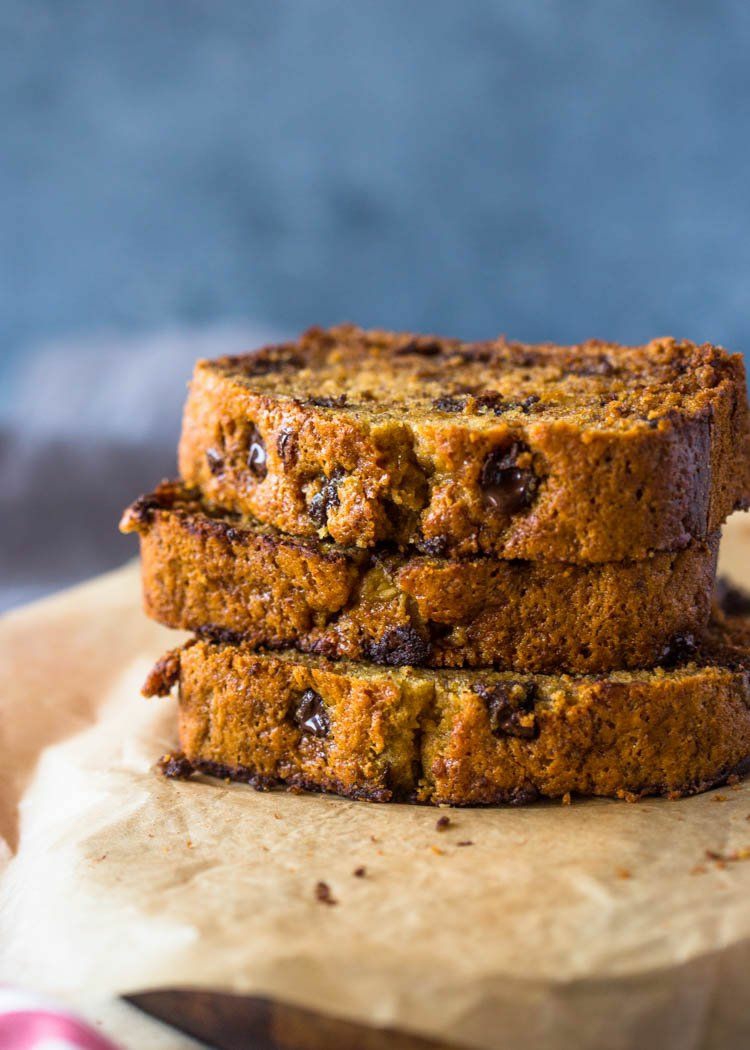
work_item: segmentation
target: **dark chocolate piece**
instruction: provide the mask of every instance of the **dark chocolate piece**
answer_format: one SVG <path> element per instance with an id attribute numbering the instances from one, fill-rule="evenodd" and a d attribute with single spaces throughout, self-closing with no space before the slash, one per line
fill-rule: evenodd
<path id="1" fill-rule="evenodd" d="M 475 690 L 485 703 L 487 707 L 491 732 L 496 736 L 508 735 L 530 740 L 537 735 L 538 729 L 534 713 L 534 704 L 536 688 L 533 682 L 513 681 L 505 681 L 492 686 L 478 685 Z"/>
<path id="2" fill-rule="evenodd" d="M 298 705 L 294 712 L 294 721 L 304 732 L 317 737 L 326 737 L 330 731 L 330 718 L 325 706 L 323 699 L 318 693 L 311 689 L 307 689 L 302 695 Z"/>
<path id="3" fill-rule="evenodd" d="M 314 524 L 321 528 L 327 524 L 328 515 L 331 509 L 339 506 L 338 484 L 345 475 L 345 471 L 337 466 L 329 477 L 324 477 L 323 483 L 318 493 L 312 497 L 308 506 L 308 513 Z"/>
<path id="4" fill-rule="evenodd" d="M 423 666 L 429 659 L 431 651 L 430 642 L 414 626 L 402 625 L 388 629 L 379 639 L 368 641 L 365 646 L 367 658 L 377 664 L 389 666 Z"/>
<path id="5" fill-rule="evenodd" d="M 480 483 L 489 505 L 507 515 L 512 515 L 532 504 L 538 490 L 539 480 L 531 469 L 517 467 L 518 459 L 530 450 L 522 442 L 515 442 L 508 448 L 495 450 L 486 457 L 480 474 Z"/>

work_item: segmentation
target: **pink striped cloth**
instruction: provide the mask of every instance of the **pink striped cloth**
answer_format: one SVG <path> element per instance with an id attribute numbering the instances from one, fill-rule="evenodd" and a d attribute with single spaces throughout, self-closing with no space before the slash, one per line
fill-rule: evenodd
<path id="1" fill-rule="evenodd" d="M 0 985 L 0 1050 L 119 1050 L 114 1044 L 96 1032 L 91 1027 L 56 1004 L 34 994 L 6 986 Z"/>

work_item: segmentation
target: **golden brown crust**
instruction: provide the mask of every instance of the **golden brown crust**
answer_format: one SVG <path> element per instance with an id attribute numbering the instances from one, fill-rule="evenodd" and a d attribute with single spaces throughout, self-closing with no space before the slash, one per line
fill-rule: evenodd
<path id="1" fill-rule="evenodd" d="M 165 625 L 215 636 L 243 638 L 251 645 L 290 646 L 335 658 L 370 660 L 378 664 L 451 667 L 492 665 L 524 671 L 585 673 L 652 666 L 663 659 L 676 640 L 699 634 L 708 620 L 719 535 L 675 553 L 660 552 L 645 560 L 587 566 L 478 557 L 460 561 L 397 553 L 375 555 L 359 549 L 291 537 L 229 515 L 212 514 L 189 489 L 178 483 L 164 483 L 152 494 L 140 498 L 125 514 L 121 528 L 140 533 L 145 608 L 149 615 Z"/>
<path id="2" fill-rule="evenodd" d="M 637 349 L 592 342 L 571 348 L 496 343 L 469 344 L 344 327 L 310 331 L 299 342 L 245 356 L 198 363 L 185 411 L 179 458 L 181 475 L 214 503 L 302 536 L 328 535 L 341 544 L 369 547 L 384 541 L 420 545 L 427 553 L 468 555 L 482 552 L 504 557 L 599 562 L 645 557 L 652 550 L 676 550 L 713 532 L 733 509 L 748 502 L 750 484 L 747 404 L 742 360 L 715 347 L 661 340 Z"/>
<path id="3" fill-rule="evenodd" d="M 181 770 L 195 768 L 269 785 L 281 783 L 382 800 L 405 799 L 457 805 L 528 801 L 538 796 L 559 797 L 572 793 L 630 798 L 646 794 L 678 795 L 703 790 L 745 767 L 750 757 L 749 628 L 722 619 L 710 628 L 696 661 L 671 670 L 577 677 L 375 668 L 366 664 L 338 663 L 291 653 L 260 653 L 246 647 L 200 641 L 183 651 L 179 668 Z"/>

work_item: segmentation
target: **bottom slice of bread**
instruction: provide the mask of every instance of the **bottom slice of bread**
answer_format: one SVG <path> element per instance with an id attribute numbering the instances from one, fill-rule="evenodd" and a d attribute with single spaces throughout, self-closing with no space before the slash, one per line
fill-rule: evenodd
<path id="1" fill-rule="evenodd" d="M 750 762 L 750 631 L 745 622 L 714 622 L 700 651 L 687 663 L 676 668 L 581 677 L 524 675 L 486 671 L 430 671 L 331 661 L 287 651 L 264 654 L 240 645 L 196 641 L 160 660 L 143 689 L 147 695 L 163 695 L 179 682 L 179 735 L 182 754 L 165 759 L 164 770 L 177 776 L 201 772 L 268 787 L 278 784 L 379 801 L 403 800 L 459 805 L 527 802 L 541 796 L 583 795 L 633 797 L 649 794 L 677 796 L 702 791 L 746 770 Z"/>

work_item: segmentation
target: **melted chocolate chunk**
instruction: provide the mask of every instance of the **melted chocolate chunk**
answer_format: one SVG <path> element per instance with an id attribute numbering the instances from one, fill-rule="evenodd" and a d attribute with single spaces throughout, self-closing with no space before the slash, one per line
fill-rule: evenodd
<path id="1" fill-rule="evenodd" d="M 659 663 L 664 667 L 673 667 L 688 662 L 693 659 L 697 651 L 697 645 L 695 637 L 690 633 L 678 633 L 670 640 L 664 648 Z"/>
<path id="2" fill-rule="evenodd" d="M 391 666 L 422 666 L 429 660 L 431 649 L 430 642 L 414 627 L 407 624 L 387 629 L 378 640 L 369 640 L 364 644 L 367 658 L 377 664 Z"/>
<path id="3" fill-rule="evenodd" d="M 522 442 L 514 442 L 509 448 L 495 450 L 488 455 L 483 465 L 480 476 L 480 483 L 488 503 L 506 515 L 512 515 L 531 505 L 537 493 L 539 480 L 532 470 L 518 467 L 517 462 L 520 456 L 530 450 Z"/>
<path id="4" fill-rule="evenodd" d="M 263 439 L 257 428 L 253 425 L 251 428 L 249 438 L 249 449 L 247 459 L 247 464 L 248 468 L 253 475 L 259 479 L 264 479 L 267 473 L 267 453 Z"/>
<path id="5" fill-rule="evenodd" d="M 719 577 L 716 582 L 716 600 L 721 611 L 728 617 L 741 617 L 750 616 L 750 592 L 746 591 L 740 587 L 733 584 L 725 577 Z"/>
<path id="6" fill-rule="evenodd" d="M 526 739 L 534 738 L 538 732 L 534 710 L 534 702 L 536 695 L 536 686 L 531 682 L 515 681 L 499 682 L 493 686 L 477 685 L 475 691 L 485 703 L 488 711 L 491 732 L 496 736 L 508 735 Z"/>
<path id="7" fill-rule="evenodd" d="M 330 477 L 326 477 L 318 493 L 312 497 L 308 506 L 308 514 L 315 525 L 322 529 L 327 523 L 328 516 L 331 509 L 339 506 L 340 502 L 338 492 L 338 486 L 341 480 L 345 475 L 345 471 L 341 468 L 335 468 Z"/>
<path id="8" fill-rule="evenodd" d="M 330 731 L 330 719 L 322 697 L 312 689 L 307 689 L 302 695 L 293 716 L 296 725 L 304 732 L 317 737 L 326 737 Z"/>
<path id="9" fill-rule="evenodd" d="M 224 469 L 224 459 L 221 453 L 216 448 L 210 448 L 206 450 L 206 458 L 209 469 L 212 475 L 217 476 L 223 473 Z"/>

